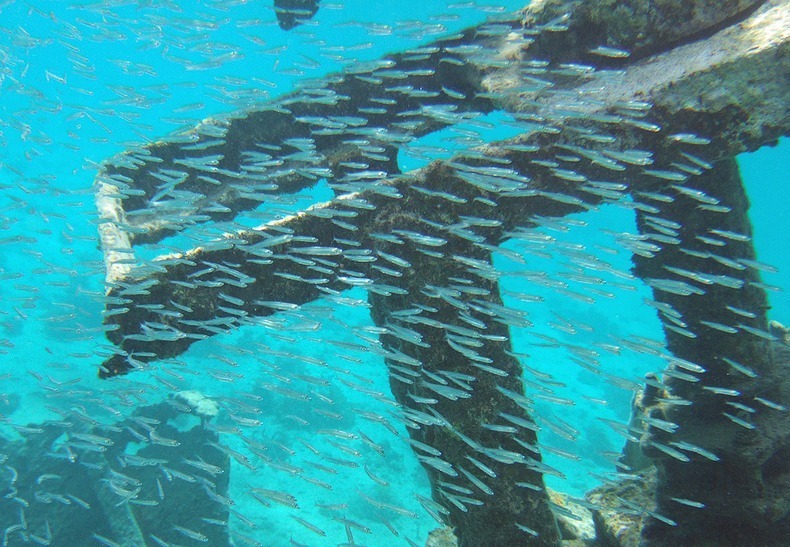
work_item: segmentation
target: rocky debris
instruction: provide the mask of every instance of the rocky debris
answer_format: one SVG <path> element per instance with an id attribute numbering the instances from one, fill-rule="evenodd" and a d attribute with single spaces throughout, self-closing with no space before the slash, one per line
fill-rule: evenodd
<path id="1" fill-rule="evenodd" d="M 735 0 L 728 2 L 717 0 L 599 0 L 591 2 L 579 2 L 572 0 L 539 0 L 530 3 L 524 11 L 525 23 L 556 24 L 565 23 L 569 28 L 569 32 L 550 37 L 553 43 L 560 42 L 552 48 L 562 53 L 571 52 L 579 57 L 589 48 L 603 43 L 628 50 L 635 56 L 644 56 L 677 44 L 687 42 L 713 32 L 728 22 L 739 19 L 748 14 L 761 2 L 757 0 Z"/>
<path id="2" fill-rule="evenodd" d="M 454 529 L 449 527 L 443 527 L 435 529 L 429 533 L 429 536 L 426 542 L 426 547 L 457 547 L 458 543 L 457 539 L 454 533 Z"/>
<path id="3" fill-rule="evenodd" d="M 567 545 L 566 541 L 574 541 L 589 542 L 595 539 L 596 535 L 592 512 L 585 507 L 573 501 L 571 497 L 563 493 L 547 489 L 551 506 L 556 518 L 564 545 Z"/>
<path id="4" fill-rule="evenodd" d="M 180 414 L 171 404 L 163 403 L 135 408 L 131 416 L 114 423 L 88 425 L 88 417 L 74 410 L 74 414 L 65 413 L 62 421 L 28 425 L 23 439 L 10 441 L 0 436 L 0 529 L 6 529 L 3 544 L 36 543 L 66 545 L 88 545 L 107 540 L 126 547 L 145 545 L 152 534 L 163 541 L 182 543 L 185 536 L 174 529 L 173 524 L 198 531 L 209 545 L 230 545 L 228 525 L 206 524 L 205 517 L 220 523 L 227 522 L 229 512 L 227 504 L 230 464 L 229 457 L 210 445 L 218 441 L 217 434 L 198 424 L 184 432 L 170 423 Z M 200 480 L 194 477 L 200 470 L 196 466 L 211 470 L 214 476 Z"/>
<path id="5" fill-rule="evenodd" d="M 641 442 L 648 433 L 643 434 L 641 438 L 637 438 L 635 432 L 647 429 L 642 418 L 657 413 L 662 413 L 660 399 L 667 400 L 669 396 L 665 389 L 658 388 L 656 383 L 659 379 L 655 373 L 649 373 L 646 377 L 646 384 L 634 394 L 631 405 L 631 416 L 629 422 L 629 429 L 633 432 L 633 438 L 627 440 L 617 465 L 622 471 L 631 472 L 643 470 L 653 466 L 653 461 L 645 452 Z"/>
<path id="6" fill-rule="evenodd" d="M 636 547 L 640 545 L 642 530 L 649 516 L 647 512 L 655 509 L 654 498 L 657 480 L 656 468 L 652 468 L 634 478 L 601 486 L 587 493 L 586 499 L 594 505 L 602 508 L 591 511 L 595 528 L 596 540 L 595 544 L 604 547 Z"/>
<path id="7" fill-rule="evenodd" d="M 219 412 L 219 406 L 216 401 L 195 390 L 188 390 L 179 392 L 175 394 L 175 399 L 183 402 L 191 408 L 195 414 L 203 418 L 209 419 L 217 416 Z"/>
<path id="8" fill-rule="evenodd" d="M 769 324 L 769 329 L 770 333 L 776 337 L 780 343 L 786 346 L 790 346 L 790 329 L 778 321 L 772 320 Z"/>

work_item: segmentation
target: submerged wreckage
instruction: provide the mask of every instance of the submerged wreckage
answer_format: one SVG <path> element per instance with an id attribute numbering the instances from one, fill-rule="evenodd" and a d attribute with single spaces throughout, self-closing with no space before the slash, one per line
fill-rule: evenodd
<path id="1" fill-rule="evenodd" d="M 366 288 L 380 344 L 372 345 L 389 366 L 392 391 L 408 423 L 413 441 L 435 451 L 419 455 L 432 484 L 436 516 L 454 529 L 461 545 L 557 545 L 562 539 L 542 477 L 546 473 L 519 361 L 510 349 L 509 327 L 524 324 L 522 316 L 503 305 L 492 257 L 507 238 L 530 242 L 531 230 L 551 220 L 617 202 L 634 210 L 640 232 L 621 238 L 633 255 L 634 273 L 651 287 L 666 336 L 666 371 L 648 380 L 649 396 L 627 434 L 658 469 L 652 510 L 619 500 L 618 511 L 638 516 L 636 536 L 646 545 L 743 544 L 777 545 L 789 534 L 790 388 L 786 358 L 769 326 L 767 298 L 752 243 L 746 196 L 734 157 L 788 135 L 788 37 L 790 5 L 787 1 L 544 1 L 533 2 L 519 17 L 494 19 L 479 27 L 313 82 L 261 109 L 202 124 L 186 135 L 131 151 L 108 162 L 97 180 L 101 235 L 107 270 L 109 338 L 119 349 L 100 369 L 105 378 L 147 367 L 147 362 L 180 354 L 196 341 L 325 298 L 341 306 L 346 288 Z M 204 223 L 232 221 L 239 214 L 327 180 L 336 198 L 254 228 L 239 228 L 186 251 L 142 261 L 135 250 Z M 399 172 L 398 148 L 424 135 L 499 109 L 510 114 L 522 133 L 508 140 L 478 144 L 417 171 Z M 589 256 L 579 258 L 580 274 L 595 278 L 607 265 Z M 470 495 L 484 488 L 494 495 Z"/>

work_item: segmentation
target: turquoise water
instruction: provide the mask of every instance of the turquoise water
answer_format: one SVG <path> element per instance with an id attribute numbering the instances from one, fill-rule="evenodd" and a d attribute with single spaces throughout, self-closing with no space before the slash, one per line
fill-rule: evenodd
<path id="1" fill-rule="evenodd" d="M 297 473 L 273 467 L 251 455 L 256 471 L 232 461 L 228 494 L 236 501 L 230 520 L 237 546 L 253 540 L 265 545 L 334 544 L 349 541 L 341 518 L 363 523 L 369 533 L 354 527 L 355 538 L 367 545 L 422 544 L 436 524 L 414 496 L 431 497 L 428 479 L 407 441 L 407 428 L 395 418 L 384 358 L 367 352 L 358 335 L 375 327 L 363 305 L 336 306 L 321 299 L 306 307 L 320 322 L 309 326 L 287 318 L 276 327 L 247 326 L 194 344 L 188 351 L 159 370 L 106 381 L 97 379 L 98 366 L 114 351 L 104 334 L 104 269 L 92 183 L 102 162 L 132 147 L 160 140 L 205 118 L 253 109 L 309 80 L 340 71 L 349 63 L 376 60 L 385 54 L 405 50 L 521 7 L 518 1 L 445 2 L 424 0 L 373 3 L 354 0 L 325 1 L 311 22 L 285 33 L 278 27 L 269 2 L 154 2 L 108 1 L 93 3 L 0 0 L 0 434 L 12 440 L 37 435 L 25 426 L 63 418 L 56 412 L 77 408 L 106 425 L 121 419 L 106 407 L 126 416 L 136 406 L 155 404 L 171 397 L 173 391 L 196 390 L 225 403 L 215 423 L 236 428 L 227 399 L 254 392 L 257 424 L 242 427 L 246 439 L 265 444 L 273 460 L 302 469 L 319 460 L 302 441 L 338 457 L 353 458 L 327 443 L 339 439 L 319 432 L 328 430 L 361 431 L 384 448 L 385 457 L 367 449 L 359 466 Z M 618 284 L 613 298 L 582 301 L 531 282 L 539 275 L 555 278 L 568 270 L 568 256 L 545 257 L 523 242 L 513 240 L 503 245 L 526 262 L 495 254 L 505 305 L 527 312 L 531 327 L 511 327 L 513 349 L 532 370 L 525 373 L 526 381 L 540 383 L 541 373 L 554 377 L 550 397 L 535 398 L 540 444 L 572 455 L 548 451 L 544 460 L 559 472 L 546 478 L 550 487 L 579 497 L 600 482 L 598 477 L 610 472 L 624 440 L 601 420 L 628 421 L 632 393 L 573 363 L 568 348 L 546 343 L 545 335 L 587 349 L 636 335 L 664 342 L 656 312 L 642 301 L 652 294 L 639 279 L 606 278 Z M 738 158 L 749 197 L 758 259 L 777 268 L 762 277 L 770 285 L 771 319 L 790 321 L 787 199 L 789 142 Z M 628 272 L 632 260 L 608 232 L 636 232 L 634 216 L 630 209 L 611 204 L 585 215 L 572 215 L 564 229 L 540 228 L 557 243 L 580 244 L 606 258 L 617 271 Z M 634 382 L 663 366 L 660 359 L 626 350 L 619 354 L 601 351 L 600 369 Z M 412 143 L 398 156 L 402 171 L 422 167 L 427 161 L 412 150 L 436 146 L 431 158 L 452 156 L 461 133 L 445 130 Z M 269 508 L 248 495 L 251 487 L 287 492 L 299 499 L 299 510 L 273 502 Z M 294 210 L 331 198 L 331 191 L 322 183 L 278 207 Z M 490 114 L 491 128 L 477 131 L 482 140 L 504 139 L 515 133 L 504 114 Z M 43 480 L 49 491 L 76 495 L 85 488 L 78 469 L 70 484 Z M 260 389 L 262 381 L 314 395 L 307 402 Z M 223 444 L 242 452 L 250 446 L 239 435 L 221 434 Z M 390 417 L 392 430 L 363 419 L 358 410 Z M 373 507 L 365 495 L 403 509 L 403 513 Z M 277 382 L 276 374 L 309 376 L 313 381 Z M 292 515 L 320 527 L 328 535 L 320 537 Z M 166 541 L 199 544 L 175 531 Z M 342 296 L 365 301 L 365 291 L 355 288 Z M 32 515 L 44 502 L 33 498 L 25 512 Z M 181 526 L 185 515 L 168 515 L 172 526 Z M 198 422 L 184 417 L 179 425 L 184 431 Z M 334 369 L 310 363 L 328 360 Z M 340 512 L 320 505 L 345 505 Z M 370 480 L 369 471 L 389 486 Z M 400 534 L 396 538 L 381 516 Z M 357 439 L 353 450 L 366 446 Z"/>

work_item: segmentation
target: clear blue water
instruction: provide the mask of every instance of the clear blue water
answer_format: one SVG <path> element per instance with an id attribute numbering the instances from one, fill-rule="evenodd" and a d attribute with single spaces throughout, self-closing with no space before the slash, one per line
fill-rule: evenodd
<path id="1" fill-rule="evenodd" d="M 348 62 L 367 61 L 432 40 L 431 34 L 415 32 L 416 23 L 444 25 L 437 33 L 447 34 L 480 22 L 500 5 L 505 12 L 520 8 L 521 1 L 482 1 L 455 4 L 433 0 L 324 2 L 313 21 L 289 32 L 280 31 L 268 2 L 178 1 L 178 12 L 159 2 L 61 2 L 0 0 L 0 433 L 12 439 L 31 434 L 14 427 L 58 418 L 51 408 L 73 408 L 82 398 L 113 403 L 119 390 L 138 389 L 150 404 L 168 397 L 171 389 L 144 372 L 108 382 L 96 379 L 98 366 L 111 351 L 102 327 L 104 269 L 98 236 L 92 184 L 100 163 L 131 146 L 158 140 L 203 119 L 252 108 L 291 90 L 299 82 L 339 71 Z M 333 481 L 331 491 L 259 464 L 256 473 L 234 463 L 229 483 L 235 510 L 258 525 L 255 529 L 234 515 L 230 526 L 265 545 L 286 545 L 292 540 L 315 545 L 316 535 L 289 517 L 292 513 L 320 526 L 329 534 L 320 544 L 346 542 L 345 528 L 315 504 L 348 504 L 343 517 L 366 523 L 374 533 L 360 536 L 368 545 L 404 544 L 404 536 L 421 545 L 435 524 L 412 495 L 431 497 L 427 479 L 405 438 L 407 430 L 394 420 L 399 436 L 361 421 L 350 409 L 363 405 L 367 411 L 387 414 L 392 407 L 338 383 L 334 372 L 309 366 L 297 357 L 327 357 L 326 341 L 359 342 L 348 329 L 373 326 L 364 307 L 338 309 L 316 332 L 286 331 L 282 340 L 266 337 L 262 328 L 248 327 L 198 343 L 180 358 L 192 373 L 179 378 L 158 373 L 181 390 L 196 389 L 216 399 L 252 390 L 274 370 L 234 348 L 264 347 L 294 354 L 293 358 L 274 357 L 277 368 L 319 376 L 332 385 L 321 394 L 334 400 L 332 410 L 344 416 L 340 421 L 311 414 L 311 408 L 271 395 L 257 417 L 263 424 L 244 431 L 254 440 L 283 443 L 296 453 L 287 458 L 290 465 L 303 466 L 311 455 L 297 440 L 324 441 L 314 433 L 321 428 L 362 429 L 386 448 L 387 457 L 366 460 L 371 471 L 396 487 L 376 487 L 360 467 L 322 478 Z M 655 311 L 642 302 L 651 292 L 638 280 L 625 281 L 614 297 L 587 304 L 527 282 L 523 264 L 497 255 L 495 267 L 508 273 L 501 282 L 506 305 L 527 311 L 534 327 L 512 329 L 513 347 L 535 371 L 551 374 L 560 384 L 552 395 L 572 401 L 572 405 L 537 399 L 536 415 L 550 424 L 567 423 L 580 432 L 574 442 L 543 424 L 540 443 L 576 454 L 578 460 L 547 453 L 546 461 L 566 477 L 547 477 L 550 487 L 578 496 L 599 483 L 595 476 L 613 471 L 612 456 L 624 441 L 600 420 L 628 421 L 630 393 L 573 364 L 567 351 L 543 345 L 537 335 L 551 335 L 586 348 L 620 337 L 639 336 L 664 340 Z M 738 158 L 749 197 L 758 259 L 779 269 L 763 276 L 770 286 L 771 318 L 790 322 L 787 199 L 789 141 Z M 617 248 L 601 229 L 635 232 L 633 213 L 611 204 L 597 212 L 573 217 L 577 223 L 564 232 L 545 230 L 562 242 Z M 337 346 L 329 354 L 345 354 L 369 389 L 390 393 L 384 360 Z M 633 381 L 662 366 L 659 360 L 627 352 L 601 356 L 601 368 Z M 418 519 L 388 514 L 402 536 L 394 537 L 359 496 L 360 489 L 418 514 Z M 300 512 L 275 504 L 268 508 L 249 498 L 249 487 L 288 491 L 300 500 Z M 527 270 L 555 275 L 563 270 L 562 261 L 541 258 L 513 241 L 505 246 L 527 258 Z M 329 198 L 328 188 L 317 186 L 287 206 L 295 209 Z M 413 144 L 453 149 L 455 133 L 445 130 Z M 505 115 L 493 114 L 496 128 L 480 135 L 488 140 L 509 136 Z M 620 271 L 630 269 L 630 258 L 623 250 L 605 257 Z M 405 150 L 399 158 L 403 170 L 421 167 L 425 162 Z M 234 382 L 221 382 L 210 372 L 220 370 L 240 375 Z M 228 434 L 222 440 L 238 451 L 245 448 L 240 438 Z M 564 320 L 577 324 L 574 334 L 555 327 Z M 542 297 L 541 303 L 520 301 L 518 292 Z M 311 417 L 310 427 L 300 425 L 292 416 Z M 110 423 L 116 418 L 98 410 L 97 419 Z M 237 361 L 230 369 L 217 356 Z M 360 289 L 346 296 L 366 299 Z M 66 486 L 76 493 L 80 484 Z"/>

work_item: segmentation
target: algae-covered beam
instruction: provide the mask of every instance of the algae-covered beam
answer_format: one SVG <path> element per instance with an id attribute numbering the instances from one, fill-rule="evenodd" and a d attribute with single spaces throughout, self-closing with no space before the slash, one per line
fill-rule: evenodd
<path id="1" fill-rule="evenodd" d="M 786 455 L 790 445 L 790 414 L 783 407 L 790 399 L 790 378 L 787 363 L 779 361 L 768 325 L 768 304 L 759 271 L 770 267 L 757 261 L 751 240 L 752 232 L 747 213 L 749 204 L 734 159 L 720 161 L 712 170 L 694 179 L 694 189 L 702 194 L 675 195 L 672 203 L 663 203 L 658 217 L 676 225 L 677 244 L 666 245 L 652 258 L 635 256 L 635 272 L 653 286 L 673 362 L 665 373 L 666 395 L 646 409 L 646 424 L 655 419 L 677 425 L 674 433 L 647 425 L 648 435 L 642 438 L 642 450 L 656 461 L 659 471 L 657 495 L 658 514 L 678 524 L 670 527 L 663 521 L 651 521 L 642 536 L 651 545 L 701 544 L 705 543 L 779 545 L 786 539 L 790 500 L 786 477 L 790 471 Z M 643 235 L 668 230 L 656 224 L 654 215 L 638 214 L 638 222 Z M 691 500 L 706 507 L 692 511 L 676 500 Z M 717 208 L 701 208 L 700 196 Z"/>
<path id="2" fill-rule="evenodd" d="M 542 34 L 535 44 L 551 58 L 577 61 L 584 58 L 601 60 L 602 56 L 617 64 L 627 59 L 632 61 L 666 52 L 683 44 L 703 39 L 744 19 L 765 2 L 760 0 L 636 0 L 534 0 L 524 10 L 523 18 L 527 26 L 547 26 L 566 31 Z"/>
<path id="3" fill-rule="evenodd" d="M 712 143 L 702 151 L 709 161 L 728 158 L 743 152 L 754 150 L 790 133 L 790 106 L 787 100 L 787 82 L 790 77 L 789 44 L 790 30 L 790 3 L 785 0 L 752 3 L 742 20 L 723 28 L 715 27 L 716 33 L 669 47 L 665 51 L 637 59 L 614 59 L 620 63 L 610 68 L 587 72 L 583 81 L 574 87 L 575 94 L 551 94 L 549 90 L 537 92 L 523 80 L 530 75 L 524 68 L 493 72 L 484 78 L 483 85 L 496 98 L 497 106 L 511 112 L 528 112 L 547 117 L 565 116 L 570 119 L 608 112 L 618 113 L 631 101 L 640 101 L 652 106 L 649 112 L 650 121 L 656 124 L 663 134 L 691 130 Z M 632 143 L 648 149 L 647 134 L 643 134 Z M 725 14 L 731 4 L 738 6 L 738 2 L 715 2 Z M 612 129 L 622 137 L 627 125 Z M 598 2 L 586 2 L 587 9 Z M 580 35 L 584 26 L 578 22 Z M 577 67 L 581 72 L 590 67 Z"/>
<path id="4" fill-rule="evenodd" d="M 497 34 L 510 31 L 517 21 L 503 21 L 484 34 L 481 29 L 469 29 L 418 48 L 346 68 L 343 73 L 301 83 L 297 90 L 257 109 L 205 121 L 191 131 L 168 140 L 133 149 L 108 161 L 98 180 L 99 209 L 111 220 L 119 224 L 130 243 L 154 242 L 195 222 L 232 220 L 240 211 L 248 210 L 283 193 L 293 193 L 327 176 L 341 180 L 351 164 L 364 165 L 367 171 L 397 172 L 396 148 L 414 138 L 492 109 L 492 102 L 480 94 L 481 65 L 498 47 Z"/>
<path id="5" fill-rule="evenodd" d="M 438 161 L 422 170 L 368 186 L 365 191 L 344 196 L 258 228 L 229 233 L 186 252 L 163 256 L 136 265 L 133 274 L 116 280 L 110 287 L 105 315 L 109 339 L 118 345 L 120 351 L 103 365 L 102 376 L 113 376 L 141 366 L 149 360 L 179 355 L 194 342 L 272 314 L 358 285 L 375 291 L 378 284 L 389 284 L 388 271 L 404 267 L 385 254 L 381 255 L 382 236 L 401 228 L 403 218 L 421 218 L 422 232 L 435 231 L 445 237 L 461 239 L 475 236 L 478 246 L 494 248 L 503 240 L 502 229 L 533 225 L 533 216 L 562 216 L 590 208 L 603 199 L 600 189 L 592 186 L 585 190 L 577 180 L 557 180 L 550 168 L 534 173 L 531 180 L 514 168 L 495 177 L 486 176 L 481 157 L 457 158 L 452 167 Z M 525 143 L 521 141 L 509 149 L 506 144 L 489 150 L 492 161 L 506 161 L 517 166 L 530 165 L 522 156 L 541 157 L 524 151 Z M 479 218 L 480 227 L 464 218 Z M 495 199 L 505 200 L 498 207 Z"/>
<path id="6" fill-rule="evenodd" d="M 449 255 L 466 257 L 464 261 L 435 259 L 421 254 L 417 248 L 400 254 L 412 262 L 409 272 L 397 281 L 398 294 L 390 296 L 370 293 L 372 320 L 392 333 L 382 335 L 383 346 L 394 355 L 387 359 L 392 391 L 403 410 L 412 439 L 418 442 L 418 453 L 431 482 L 434 499 L 445 507 L 460 546 L 495 545 L 559 545 L 559 534 L 545 490 L 543 474 L 557 472 L 542 463 L 537 438 L 537 425 L 532 421 L 530 400 L 524 394 L 522 367 L 510 349 L 509 327 L 529 324 L 521 314 L 504 311 L 489 251 L 457 237 L 441 249 Z M 425 229 L 416 218 L 401 220 L 403 228 Z M 411 340 L 400 333 L 405 329 L 417 336 Z M 478 261 L 479 271 L 469 265 L 471 260 Z M 487 474 L 475 462 L 483 463 Z"/>

